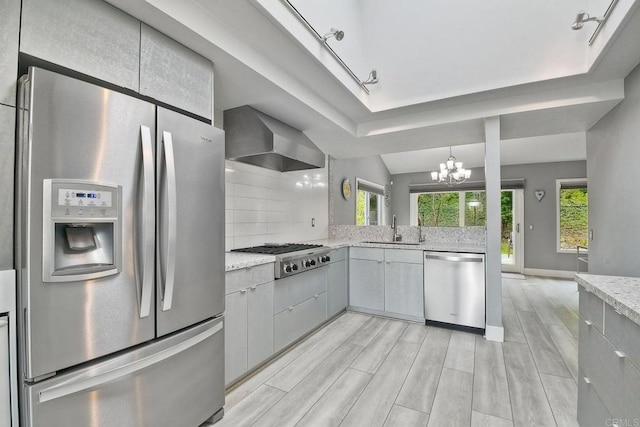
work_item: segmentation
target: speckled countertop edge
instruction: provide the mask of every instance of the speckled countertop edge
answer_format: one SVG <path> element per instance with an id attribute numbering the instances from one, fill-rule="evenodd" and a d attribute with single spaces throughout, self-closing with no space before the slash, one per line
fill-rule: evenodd
<path id="1" fill-rule="evenodd" d="M 635 323 L 640 325 L 640 278 L 631 277 L 613 276 L 586 274 L 576 274 L 575 277 L 578 284 L 588 291 L 593 293 L 615 309 Z"/>
<path id="2" fill-rule="evenodd" d="M 478 253 L 486 254 L 486 247 L 482 245 L 466 243 L 459 243 L 427 242 L 420 244 L 399 244 L 378 242 L 374 243 L 366 243 L 361 241 L 329 240 L 323 240 L 321 241 L 315 241 L 310 243 L 322 244 L 333 249 L 344 247 L 364 247 L 390 249 L 399 249 L 427 251 L 455 252 Z"/>
<path id="3" fill-rule="evenodd" d="M 275 262 L 275 256 L 271 255 L 255 254 L 250 254 L 239 252 L 225 252 L 225 271 L 231 271 L 245 268 Z"/>
<path id="4" fill-rule="evenodd" d="M 305 242 L 302 243 L 319 244 L 329 247 L 331 249 L 338 249 L 348 247 L 361 247 L 391 249 L 399 249 L 429 251 L 454 252 L 480 253 L 485 254 L 486 250 L 485 246 L 463 243 L 431 243 L 427 242 L 419 245 L 406 244 L 380 243 L 365 243 L 357 241 L 343 240 L 332 240 L 324 239 Z M 252 254 L 237 252 L 225 252 L 225 271 L 231 271 L 258 265 L 275 262 L 275 256 L 269 255 Z"/>

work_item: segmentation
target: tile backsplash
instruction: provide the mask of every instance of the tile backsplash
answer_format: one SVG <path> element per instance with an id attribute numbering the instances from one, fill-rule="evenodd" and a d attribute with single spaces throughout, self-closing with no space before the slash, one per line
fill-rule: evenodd
<path id="1" fill-rule="evenodd" d="M 225 164 L 226 199 L 225 222 L 225 250 L 259 245 L 270 242 L 279 243 L 326 239 L 328 235 L 328 173 L 326 168 L 282 173 L 242 163 L 227 160 Z"/>

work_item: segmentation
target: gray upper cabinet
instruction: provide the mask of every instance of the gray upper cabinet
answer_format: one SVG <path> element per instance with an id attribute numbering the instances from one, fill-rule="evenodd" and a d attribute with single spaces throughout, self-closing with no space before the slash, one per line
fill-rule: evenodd
<path id="1" fill-rule="evenodd" d="M 0 243 L 0 270 L 14 269 L 13 248 L 14 224 L 13 225 L 14 214 L 13 210 L 14 204 L 14 176 L 15 118 L 16 108 L 0 105 L 0 153 L 3 153 L 0 157 Z"/>
<path id="2" fill-rule="evenodd" d="M 142 24 L 140 54 L 140 93 L 162 102 L 176 107 L 210 120 L 213 116 L 213 65 L 211 61 L 199 55 L 154 29 Z"/>
<path id="3" fill-rule="evenodd" d="M 134 91 L 138 91 L 140 64 L 140 25 L 139 21 L 101 0 L 22 0 L 22 21 L 20 45 L 20 52 L 70 69 Z"/>
<path id="4" fill-rule="evenodd" d="M 16 89 L 19 35 L 20 19 L 20 0 L 0 0 L 0 47 L 0 87 L 0 104 L 15 106 L 16 98 Z"/>

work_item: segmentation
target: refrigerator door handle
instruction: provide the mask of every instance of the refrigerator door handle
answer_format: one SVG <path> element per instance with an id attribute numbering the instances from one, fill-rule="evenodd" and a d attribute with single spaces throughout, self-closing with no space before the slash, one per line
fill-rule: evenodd
<path id="1" fill-rule="evenodd" d="M 163 303 L 162 310 L 166 311 L 171 309 L 173 296 L 176 256 L 177 228 L 177 199 L 175 161 L 172 138 L 172 134 L 167 131 L 163 131 L 163 145 L 166 162 L 167 182 L 168 216 L 168 232 L 166 262 L 166 272 L 164 276 Z"/>
<path id="2" fill-rule="evenodd" d="M 224 329 L 222 320 L 213 327 L 202 332 L 190 338 L 164 350 L 144 358 L 138 360 L 93 376 L 79 375 L 64 382 L 45 389 L 39 392 L 39 403 L 43 403 L 68 396 L 77 393 L 102 387 L 108 384 L 136 374 L 137 372 L 168 359 L 204 341 Z"/>
<path id="3" fill-rule="evenodd" d="M 151 131 L 149 127 L 141 125 L 141 133 L 143 165 L 144 192 L 143 207 L 144 237 L 142 259 L 142 285 L 140 303 L 140 318 L 148 317 L 150 313 L 154 276 L 154 254 L 155 220 L 154 161 L 151 135 Z"/>

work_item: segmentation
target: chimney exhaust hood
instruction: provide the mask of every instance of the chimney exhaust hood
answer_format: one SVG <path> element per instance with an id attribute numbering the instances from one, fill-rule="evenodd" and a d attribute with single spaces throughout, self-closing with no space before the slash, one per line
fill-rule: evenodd
<path id="1" fill-rule="evenodd" d="M 317 168 L 323 168 L 325 164 L 325 154 L 307 137 L 300 131 L 249 106 L 246 105 L 224 111 L 225 146 L 227 159 L 247 163 L 274 170 L 283 172 Z"/>

